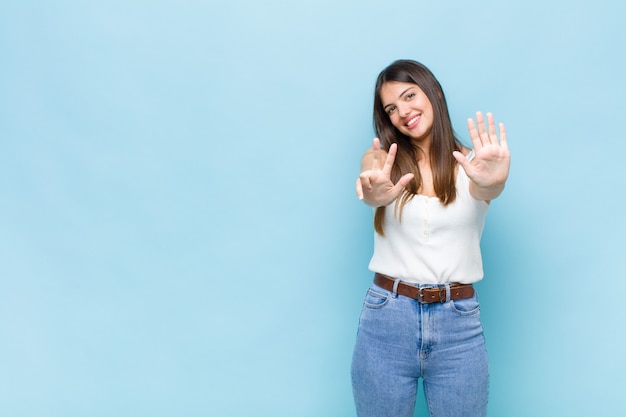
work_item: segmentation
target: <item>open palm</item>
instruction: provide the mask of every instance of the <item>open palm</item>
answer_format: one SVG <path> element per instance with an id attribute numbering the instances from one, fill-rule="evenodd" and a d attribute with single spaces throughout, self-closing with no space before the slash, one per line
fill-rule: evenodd
<path id="1" fill-rule="evenodd" d="M 499 131 L 500 137 L 497 136 L 493 115 L 487 112 L 487 127 L 482 113 L 478 112 L 476 115 L 476 125 L 473 119 L 468 119 L 468 128 L 474 150 L 474 157 L 468 161 L 466 157 L 460 152 L 454 152 L 454 156 L 464 169 L 469 178 L 478 187 L 484 189 L 489 189 L 503 186 L 509 174 L 510 162 L 510 153 L 508 147 L 505 128 L 503 123 L 499 123 Z"/>

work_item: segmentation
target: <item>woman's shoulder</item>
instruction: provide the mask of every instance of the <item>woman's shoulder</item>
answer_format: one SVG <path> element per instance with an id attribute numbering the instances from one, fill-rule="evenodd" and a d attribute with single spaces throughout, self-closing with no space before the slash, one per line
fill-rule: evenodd
<path id="1" fill-rule="evenodd" d="M 374 154 L 379 151 L 379 155 L 386 156 L 388 152 L 385 150 L 381 148 L 382 149 L 375 150 L 371 147 L 364 152 L 363 157 L 363 158 L 367 157 L 369 158 L 373 158 Z"/>
<path id="2" fill-rule="evenodd" d="M 375 150 L 369 147 L 364 153 L 361 160 L 361 169 L 362 171 L 366 170 L 371 169 L 376 153 L 378 151 L 378 156 L 383 164 L 386 159 L 388 154 L 384 149 Z"/>

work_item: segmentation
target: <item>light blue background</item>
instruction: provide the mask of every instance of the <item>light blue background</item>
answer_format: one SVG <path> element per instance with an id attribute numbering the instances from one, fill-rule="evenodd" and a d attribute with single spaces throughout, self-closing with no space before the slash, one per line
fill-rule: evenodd
<path id="1" fill-rule="evenodd" d="M 626 7 L 623 1 L 338 1 L 334 0 L 266 1 L 2 1 L 0 16 L 0 415 L 9 417 L 72 416 L 354 416 L 349 376 L 351 354 L 362 297 L 372 278 L 366 267 L 372 248 L 371 210 L 357 201 L 353 191 L 361 154 L 372 140 L 371 111 L 373 83 L 378 72 L 395 58 L 418 59 L 430 67 L 444 85 L 456 130 L 466 141 L 465 120 L 477 110 L 491 111 L 506 124 L 513 157 L 512 173 L 505 193 L 492 204 L 483 241 L 486 279 L 478 285 L 492 369 L 490 416 L 609 416 L 624 393 L 626 221 L 622 210 L 626 176 L 624 150 Z"/>

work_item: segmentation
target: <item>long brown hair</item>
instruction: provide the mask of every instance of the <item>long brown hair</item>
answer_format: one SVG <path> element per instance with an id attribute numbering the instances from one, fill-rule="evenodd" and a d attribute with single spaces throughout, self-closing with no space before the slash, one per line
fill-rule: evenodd
<path id="1" fill-rule="evenodd" d="M 388 151 L 392 143 L 397 143 L 398 147 L 394 165 L 392 169 L 391 178 L 395 184 L 405 173 L 414 173 L 414 178 L 406 187 L 404 193 L 397 199 L 394 212 L 401 218 L 403 207 L 417 194 L 422 182 L 417 159 L 417 155 L 421 151 L 416 143 L 393 126 L 380 98 L 381 89 L 384 84 L 391 81 L 411 83 L 418 85 L 428 98 L 433 108 L 434 118 L 431 134 L 431 142 L 429 156 L 433 174 L 433 182 L 435 193 L 443 205 L 448 205 L 456 199 L 455 174 L 457 162 L 453 156 L 453 151 L 459 151 L 463 148 L 452 127 L 446 100 L 442 87 L 431 71 L 419 62 L 408 60 L 397 60 L 382 71 L 379 75 L 376 82 L 373 111 L 375 132 L 381 143 L 381 147 Z M 374 220 L 374 228 L 379 234 L 384 235 L 383 224 L 386 206 L 376 208 Z"/>

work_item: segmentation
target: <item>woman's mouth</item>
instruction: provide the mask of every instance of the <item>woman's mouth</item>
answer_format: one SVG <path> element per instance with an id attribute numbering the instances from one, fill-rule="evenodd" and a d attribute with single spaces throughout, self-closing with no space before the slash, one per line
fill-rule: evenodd
<path id="1" fill-rule="evenodd" d="M 417 115 L 412 117 L 404 124 L 410 129 L 416 127 L 419 122 L 421 116 L 420 115 Z"/>

